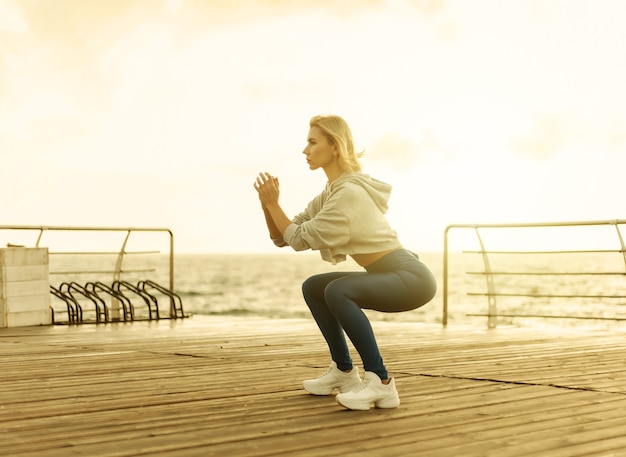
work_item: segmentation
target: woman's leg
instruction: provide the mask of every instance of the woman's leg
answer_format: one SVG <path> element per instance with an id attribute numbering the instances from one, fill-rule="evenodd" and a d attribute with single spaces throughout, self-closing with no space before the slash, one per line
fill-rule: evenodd
<path id="1" fill-rule="evenodd" d="M 312 276 L 303 283 L 302 288 L 304 298 L 318 326 L 328 345 L 331 355 L 332 360 L 337 364 L 337 368 L 342 371 L 350 370 L 353 366 L 353 362 L 350 356 L 343 328 L 328 307 L 325 298 L 325 289 L 329 283 L 339 278 L 347 276 L 355 273 L 343 272 L 331 272 Z"/>
<path id="2" fill-rule="evenodd" d="M 352 363 L 345 338 L 344 330 L 361 356 L 366 371 L 374 372 L 382 379 L 387 379 L 388 374 L 381 355 L 370 322 L 361 309 L 371 309 L 383 312 L 400 312 L 414 309 L 430 301 L 435 294 L 436 286 L 432 273 L 420 262 L 415 272 L 402 271 L 373 273 L 359 272 L 335 272 L 317 275 L 310 278 L 303 284 L 303 292 L 307 303 L 317 323 L 329 346 L 332 357 L 342 371 L 352 368 Z"/>
<path id="3" fill-rule="evenodd" d="M 325 301 L 330 312 L 349 337 L 362 359 L 365 371 L 375 372 L 382 380 L 388 379 L 388 374 L 378 347 L 373 330 L 369 321 L 362 309 L 375 309 L 381 311 L 400 311 L 414 308 L 413 301 L 415 293 L 414 289 L 411 285 L 411 274 L 408 278 L 396 272 L 380 273 L 367 273 L 363 272 L 336 278 L 325 287 Z"/>

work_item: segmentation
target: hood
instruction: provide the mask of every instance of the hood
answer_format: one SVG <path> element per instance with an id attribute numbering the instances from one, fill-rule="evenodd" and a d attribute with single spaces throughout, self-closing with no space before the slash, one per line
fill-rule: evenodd
<path id="1" fill-rule="evenodd" d="M 392 186 L 389 184 L 371 177 L 370 175 L 362 173 L 354 172 L 350 173 L 345 173 L 331 183 L 330 188 L 336 187 L 336 186 L 346 182 L 357 184 L 366 190 L 379 209 L 384 213 L 386 213 L 388 208 L 388 201 L 390 197 Z"/>

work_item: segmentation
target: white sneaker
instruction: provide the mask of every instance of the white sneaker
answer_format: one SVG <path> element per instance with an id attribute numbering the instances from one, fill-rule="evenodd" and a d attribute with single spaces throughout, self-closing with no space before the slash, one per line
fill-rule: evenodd
<path id="1" fill-rule="evenodd" d="M 303 381 L 303 386 L 305 390 L 314 395 L 330 395 L 336 387 L 341 392 L 347 392 L 359 386 L 361 382 L 358 372 L 358 368 L 354 367 L 349 373 L 345 373 L 337 368 L 337 364 L 333 361 L 325 374 L 317 378 Z"/>
<path id="2" fill-rule="evenodd" d="M 365 372 L 363 381 L 360 386 L 351 392 L 341 393 L 336 396 L 336 401 L 346 408 L 353 410 L 369 410 L 372 403 L 378 408 L 395 408 L 401 403 L 395 385 L 395 380 L 392 378 L 388 384 L 383 384 L 378 375 L 372 372 Z"/>

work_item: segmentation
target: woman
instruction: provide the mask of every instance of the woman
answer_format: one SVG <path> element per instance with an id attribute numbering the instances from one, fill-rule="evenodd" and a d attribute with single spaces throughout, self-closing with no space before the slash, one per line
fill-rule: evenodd
<path id="1" fill-rule="evenodd" d="M 393 378 L 389 377 L 369 321 L 361 309 L 371 309 L 383 312 L 399 312 L 415 309 L 429 302 L 435 296 L 436 284 L 433 274 L 413 253 L 404 249 L 385 218 L 391 186 L 362 173 L 348 125 L 340 116 L 312 117 L 306 146 L 303 152 L 311 170 L 322 168 L 328 179 L 326 188 L 310 202 L 304 212 L 289 220 L 279 204 L 279 181 L 268 173 L 260 173 L 254 185 L 260 199 L 271 238 L 277 246 L 290 246 L 297 251 L 309 249 L 319 250 L 323 259 L 335 264 L 350 256 L 366 271 L 352 272 L 333 272 L 311 276 L 302 286 L 304 298 L 329 347 L 332 362 L 327 372 L 319 378 L 303 381 L 304 389 L 315 395 L 330 395 L 336 387 L 339 391 L 335 401 L 351 410 L 368 410 L 372 404 L 380 408 L 396 408 L 400 402 Z M 361 358 L 365 372 L 362 381 L 350 355 L 345 335 L 349 337 Z"/>

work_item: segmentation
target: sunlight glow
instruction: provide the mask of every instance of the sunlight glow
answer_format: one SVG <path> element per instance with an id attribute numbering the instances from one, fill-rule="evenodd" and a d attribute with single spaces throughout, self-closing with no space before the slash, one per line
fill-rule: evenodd
<path id="1" fill-rule="evenodd" d="M 394 185 L 390 216 L 405 242 L 426 249 L 439 249 L 446 224 L 465 222 L 609 219 L 624 217 L 626 129 L 622 108 L 626 103 L 626 60 L 619 58 L 626 43 L 625 3 L 610 0 L 593 6 L 583 0 L 532 2 L 391 0 L 384 2 L 278 2 L 259 0 L 244 3 L 182 0 L 106 2 L 57 0 L 54 5 L 72 5 L 71 13 L 42 1 L 6 0 L 0 3 L 0 192 L 18 197 L 5 203 L 4 220 L 17 223 L 170 226 L 179 233 L 183 251 L 241 251 L 270 250 L 251 183 L 258 171 L 270 171 L 281 178 L 281 199 L 290 214 L 300 211 L 324 185 L 324 176 L 308 171 L 301 154 L 310 116 L 321 113 L 337 113 L 349 120 L 367 172 Z M 58 206 L 80 210 L 58 211 Z"/>

